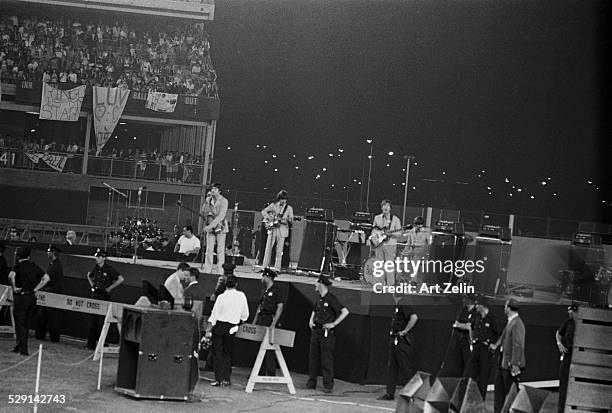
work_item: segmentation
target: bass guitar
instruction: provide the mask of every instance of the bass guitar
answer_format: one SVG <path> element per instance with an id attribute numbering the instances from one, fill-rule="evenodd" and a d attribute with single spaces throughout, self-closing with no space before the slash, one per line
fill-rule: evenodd
<path id="1" fill-rule="evenodd" d="M 211 213 L 204 215 L 184 205 L 181 200 L 177 200 L 176 205 L 190 212 L 199 216 L 205 220 L 206 225 L 210 225 L 214 218 L 213 214 Z M 221 222 L 211 230 L 211 233 L 218 234 L 222 232 L 225 228 L 225 220 Z"/>
<path id="2" fill-rule="evenodd" d="M 373 227 L 372 233 L 368 239 L 368 241 L 372 249 L 376 249 L 382 245 L 389 239 L 392 234 L 404 233 L 412 228 L 412 224 L 408 226 L 404 227 L 394 230 L 387 230 L 377 227 Z"/>

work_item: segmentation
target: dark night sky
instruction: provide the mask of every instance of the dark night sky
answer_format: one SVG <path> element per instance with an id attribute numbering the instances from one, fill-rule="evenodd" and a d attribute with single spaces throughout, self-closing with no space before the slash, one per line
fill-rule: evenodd
<path id="1" fill-rule="evenodd" d="M 603 58 L 608 47 L 604 26 L 610 8 L 592 1 L 360 1 L 217 0 L 215 21 L 210 25 L 213 61 L 218 72 L 223 110 L 218 125 L 213 179 L 222 181 L 227 188 L 272 193 L 283 187 L 296 195 L 359 200 L 359 183 L 369 150 L 365 137 L 374 137 L 371 199 L 377 202 L 385 196 L 400 204 L 403 197 L 403 153 L 414 154 L 418 165 L 411 169 L 409 204 L 547 216 L 593 219 L 609 219 L 612 197 L 603 177 L 609 127 L 606 119 L 609 97 L 604 76 L 609 65 Z"/>

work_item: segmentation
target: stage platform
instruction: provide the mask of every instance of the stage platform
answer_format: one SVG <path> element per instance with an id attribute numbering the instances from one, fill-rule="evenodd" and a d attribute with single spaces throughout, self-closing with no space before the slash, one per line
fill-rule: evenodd
<path id="1" fill-rule="evenodd" d="M 336 280 L 331 290 L 350 311 L 349 317 L 338 327 L 335 351 L 335 376 L 341 379 L 360 384 L 380 384 L 385 382 L 389 336 L 388 330 L 394 307 L 393 297 L 386 294 L 374 294 L 370 288 L 357 281 Z M 419 317 L 415 330 L 414 369 L 438 374 L 451 340 L 452 324 L 460 310 L 461 295 L 421 294 L 409 294 L 409 300 Z M 524 304 L 519 312 L 527 327 L 526 348 L 527 368 L 523 379 L 529 381 L 552 380 L 557 379 L 559 359 L 554 334 L 566 316 L 566 306 L 560 302 L 544 302 L 531 299 L 522 299 Z M 283 350 L 290 370 L 301 373 L 307 372 L 310 333 L 308 320 L 317 296 L 315 289 L 316 277 L 284 273 L 275 280 L 287 302 L 280 326 L 296 332 L 295 347 Z M 132 304 L 140 297 L 142 280 L 147 280 L 154 285 L 160 285 L 175 269 L 178 263 L 140 259 L 134 264 L 132 259 L 110 257 L 108 260 L 127 280 L 112 293 L 113 301 Z M 61 254 L 61 260 L 64 267 L 65 281 L 64 294 L 88 297 L 90 290 L 85 274 L 95 265 L 95 259 L 91 256 Z M 261 275 L 250 266 L 237 267 L 235 273 L 239 279 L 239 287 L 247 296 L 252 319 L 258 304 L 261 290 Z M 62 334 L 77 337 L 86 337 L 89 316 L 63 311 Z M 257 353 L 257 344 L 237 340 L 233 364 L 244 367 L 251 366 Z M 213 292 L 218 275 L 202 273 L 200 281 L 208 295 Z M 492 299 L 491 311 L 503 320 L 504 297 Z M 47 262 L 45 250 L 33 250 L 32 260 L 44 268 Z M 446 361 L 444 371 L 451 375 L 452 362 Z M 10 246 L 4 255 L 12 262 L 13 250 Z M 110 340 L 117 339 L 116 334 L 110 336 Z"/>

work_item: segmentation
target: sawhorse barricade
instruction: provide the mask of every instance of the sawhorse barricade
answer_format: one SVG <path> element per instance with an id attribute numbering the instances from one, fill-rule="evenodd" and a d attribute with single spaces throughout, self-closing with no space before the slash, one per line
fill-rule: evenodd
<path id="1" fill-rule="evenodd" d="M 11 321 L 11 326 L 0 326 L 0 333 L 5 334 L 12 334 L 14 338 L 16 337 L 14 316 L 13 307 L 13 297 L 11 288 L 8 286 L 0 285 L 0 314 L 4 314 L 5 310 L 9 312 Z"/>
<path id="2" fill-rule="evenodd" d="M 101 386 L 101 380 L 104 354 L 119 354 L 119 346 L 105 346 L 106 338 L 111 324 L 116 324 L 119 334 L 121 334 L 121 320 L 123 309 L 123 305 L 118 303 L 109 303 L 105 316 L 104 322 L 99 339 L 94 352 L 93 360 L 95 361 L 99 360 L 99 366 L 97 386 L 97 390 L 100 390 Z"/>
<path id="3" fill-rule="evenodd" d="M 261 342 L 258 354 L 250 375 L 245 391 L 248 393 L 252 392 L 256 383 L 267 383 L 286 384 L 289 390 L 290 394 L 296 394 L 295 388 L 280 347 L 282 346 L 292 348 L 294 344 L 295 332 L 276 328 L 272 329 L 268 327 L 249 324 L 241 324 L 235 337 L 247 340 Z M 282 376 L 260 376 L 259 372 L 268 349 L 274 351 L 279 365 L 282 372 Z"/>
<path id="4" fill-rule="evenodd" d="M 100 359 L 97 388 L 99 391 L 101 384 L 101 375 L 103 354 L 118 354 L 118 346 L 108 347 L 104 347 L 110 324 L 116 323 L 120 333 L 121 329 L 120 319 L 122 314 L 123 304 L 115 303 L 106 301 L 41 291 L 37 291 L 36 296 L 38 306 L 53 308 L 101 316 L 105 317 L 104 324 L 94 354 L 94 360 Z M 11 316 L 13 323 L 13 332 L 14 330 L 14 320 L 12 316 L 12 290 L 7 286 L 0 286 L 0 306 L 11 306 Z"/>

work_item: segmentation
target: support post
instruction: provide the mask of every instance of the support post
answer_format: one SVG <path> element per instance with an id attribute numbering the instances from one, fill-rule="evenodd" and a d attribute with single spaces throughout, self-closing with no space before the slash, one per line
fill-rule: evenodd
<path id="1" fill-rule="evenodd" d="M 86 130 L 84 148 L 83 154 L 82 175 L 87 175 L 88 165 L 89 149 L 90 143 L 92 123 L 92 114 L 88 113 L 87 115 Z"/>

